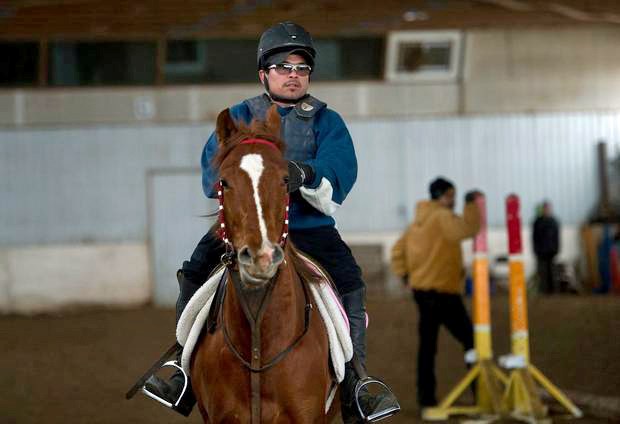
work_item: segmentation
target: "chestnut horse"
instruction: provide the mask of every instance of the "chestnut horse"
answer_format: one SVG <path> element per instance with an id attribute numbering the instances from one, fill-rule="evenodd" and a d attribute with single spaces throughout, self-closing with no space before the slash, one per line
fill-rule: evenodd
<path id="1" fill-rule="evenodd" d="M 268 112 L 265 122 L 255 120 L 248 126 L 234 123 L 227 109 L 219 114 L 216 129 L 220 147 L 213 163 L 220 171 L 220 231 L 229 251 L 233 252 L 226 276 L 228 282 L 214 333 L 203 330 L 191 362 L 192 385 L 205 423 L 327 423 L 325 406 L 332 379 L 330 371 L 327 333 L 318 313 L 311 314 L 313 300 L 309 296 L 305 280 L 310 276 L 291 243 L 286 241 L 288 220 L 287 163 L 283 157 L 284 144 L 280 137 L 280 117 L 274 105 Z"/>

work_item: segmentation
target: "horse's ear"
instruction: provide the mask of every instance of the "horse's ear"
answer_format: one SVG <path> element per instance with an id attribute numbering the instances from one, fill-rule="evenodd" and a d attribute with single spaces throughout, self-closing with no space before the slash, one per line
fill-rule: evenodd
<path id="1" fill-rule="evenodd" d="M 278 138 L 280 138 L 281 118 L 276 106 L 274 103 L 268 110 L 266 116 L 266 122 L 265 122 L 267 130 L 273 135 Z"/>
<path id="2" fill-rule="evenodd" d="M 238 131 L 238 129 L 235 123 L 230 114 L 229 108 L 220 112 L 217 118 L 216 129 L 217 138 L 220 145 L 224 145 L 231 136 Z"/>

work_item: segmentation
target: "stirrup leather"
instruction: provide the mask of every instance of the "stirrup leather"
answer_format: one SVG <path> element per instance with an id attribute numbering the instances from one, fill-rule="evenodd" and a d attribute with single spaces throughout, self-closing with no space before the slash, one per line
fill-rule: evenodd
<path id="1" fill-rule="evenodd" d="M 171 360 L 164 363 L 161 368 L 168 367 L 172 367 L 178 369 L 183 374 L 184 378 L 184 385 L 182 390 L 177 400 L 173 403 L 170 402 L 164 399 L 152 392 L 147 389 L 145 384 L 142 387 L 142 392 L 147 396 L 161 403 L 169 408 L 176 410 L 179 404 L 185 395 L 189 384 L 189 379 L 183 368 L 178 365 L 177 361 Z"/>
<path id="2" fill-rule="evenodd" d="M 401 409 L 400 405 L 396 397 L 388 386 L 382 381 L 376 378 L 367 375 L 366 377 L 357 381 L 355 389 L 355 396 L 354 396 L 357 409 L 360 417 L 366 422 L 376 422 L 394 415 L 400 411 Z M 380 386 L 382 392 L 387 395 L 390 402 L 388 406 L 376 411 L 364 411 L 360 402 L 360 395 L 363 389 L 372 384 L 376 384 Z"/>

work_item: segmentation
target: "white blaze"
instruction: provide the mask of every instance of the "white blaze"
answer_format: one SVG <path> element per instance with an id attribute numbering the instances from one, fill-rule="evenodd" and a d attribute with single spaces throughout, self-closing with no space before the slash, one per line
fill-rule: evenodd
<path id="1" fill-rule="evenodd" d="M 258 154 L 247 154 L 242 157 L 240 167 L 243 170 L 249 175 L 252 185 L 254 193 L 254 197 L 258 218 L 260 232 L 263 239 L 262 244 L 264 247 L 268 240 L 267 231 L 261 204 L 258 187 L 260 178 L 264 169 L 262 156 Z"/>

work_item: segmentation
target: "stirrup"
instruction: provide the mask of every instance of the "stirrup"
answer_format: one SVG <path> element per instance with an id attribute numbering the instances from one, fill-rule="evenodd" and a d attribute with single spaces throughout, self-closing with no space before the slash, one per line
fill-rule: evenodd
<path id="1" fill-rule="evenodd" d="M 175 368 L 180 371 L 183 375 L 184 379 L 184 385 L 182 390 L 178 398 L 174 403 L 172 403 L 165 399 L 152 392 L 147 389 L 146 384 L 142 386 L 142 392 L 147 396 L 161 403 L 167 407 L 179 412 L 183 413 L 178 408 L 181 401 L 184 397 L 186 393 L 189 383 L 189 379 L 183 368 L 179 366 L 176 360 L 172 360 L 164 363 L 161 368 L 167 367 L 171 367 Z"/>
<path id="2" fill-rule="evenodd" d="M 376 378 L 367 375 L 366 377 L 357 381 L 355 389 L 355 400 L 359 415 L 366 422 L 376 422 L 394 415 L 402 409 L 396 397 L 388 386 L 382 381 Z M 363 389 L 372 384 L 379 385 L 380 391 L 377 396 L 383 394 L 387 396 L 371 411 L 364 411 L 360 403 L 360 395 Z"/>

